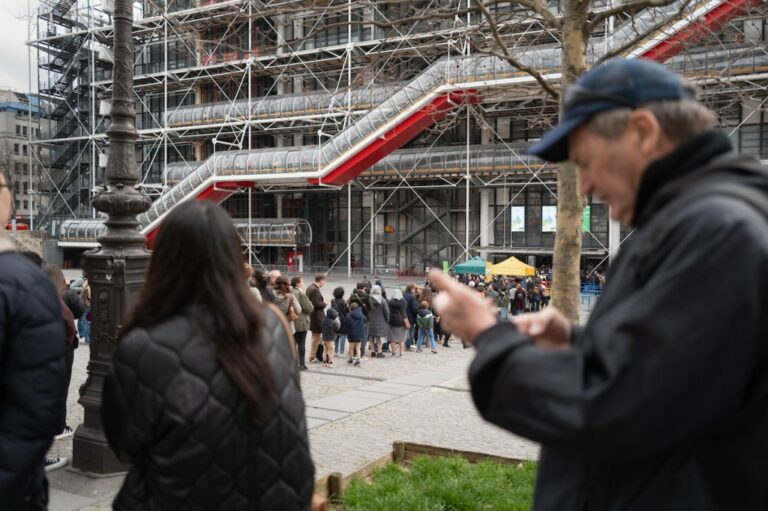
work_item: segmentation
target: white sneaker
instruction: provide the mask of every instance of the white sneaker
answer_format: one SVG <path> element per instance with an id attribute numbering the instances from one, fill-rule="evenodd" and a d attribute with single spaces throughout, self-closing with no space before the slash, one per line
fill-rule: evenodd
<path id="1" fill-rule="evenodd" d="M 47 456 L 44 460 L 44 468 L 46 472 L 49 472 L 65 466 L 67 465 L 69 461 L 67 457 L 57 457 Z"/>
<path id="2" fill-rule="evenodd" d="M 64 430 L 59 434 L 54 437 L 55 440 L 59 440 L 73 435 L 74 433 L 73 429 L 68 426 L 65 426 Z"/>

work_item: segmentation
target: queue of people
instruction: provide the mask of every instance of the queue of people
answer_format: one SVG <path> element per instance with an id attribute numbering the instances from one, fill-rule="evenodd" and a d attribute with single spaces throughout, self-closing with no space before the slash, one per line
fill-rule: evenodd
<path id="1" fill-rule="evenodd" d="M 289 281 L 277 270 L 266 272 L 246 265 L 245 272 L 250 276 L 249 283 L 261 301 L 273 303 L 281 310 L 292 331 L 298 355 L 298 368 L 306 371 L 307 363 L 335 369 L 339 359 L 345 359 L 348 365 L 360 366 L 362 361 L 390 356 L 401 357 L 408 351 L 422 352 L 428 341 L 430 353 L 437 354 L 437 344 L 448 349 L 451 333 L 442 327 L 439 316 L 434 313 L 431 302 L 439 290 L 429 285 L 419 288 L 413 284 L 391 290 L 392 297 L 388 298 L 382 282 L 377 278 L 374 285 L 365 275 L 347 298 L 344 287 L 336 287 L 327 301 L 322 292 L 327 280 L 325 274 L 317 274 L 310 285 L 305 288 L 304 277 L 296 276 Z M 312 336 L 308 355 L 306 352 L 306 340 L 308 331 Z"/>
<path id="2" fill-rule="evenodd" d="M 499 318 L 506 320 L 510 316 L 516 316 L 528 312 L 537 312 L 549 306 L 551 298 L 551 274 L 548 281 L 546 273 L 540 273 L 535 276 L 526 278 L 515 278 L 496 276 L 489 282 L 481 275 L 460 275 L 457 280 L 466 285 L 487 298 L 496 306 Z"/>

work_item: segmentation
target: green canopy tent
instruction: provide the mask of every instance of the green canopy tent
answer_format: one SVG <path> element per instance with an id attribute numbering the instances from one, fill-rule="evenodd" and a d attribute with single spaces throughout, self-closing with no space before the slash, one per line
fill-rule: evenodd
<path id="1" fill-rule="evenodd" d="M 467 261 L 454 266 L 454 273 L 459 274 L 474 274 L 485 275 L 488 264 L 486 260 L 480 257 L 475 257 Z"/>

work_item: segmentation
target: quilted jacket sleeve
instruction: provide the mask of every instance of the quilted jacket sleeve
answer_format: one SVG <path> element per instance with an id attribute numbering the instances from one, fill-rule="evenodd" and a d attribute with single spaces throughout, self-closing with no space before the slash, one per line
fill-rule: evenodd
<path id="1" fill-rule="evenodd" d="M 150 337 L 146 330 L 140 328 L 132 331 L 120 340 L 113 362 L 112 370 L 105 382 L 101 413 L 104 430 L 109 444 L 121 460 L 128 461 L 134 458 L 147 444 L 153 436 L 153 427 L 156 423 L 163 407 L 163 396 L 158 382 L 164 378 L 147 379 L 141 376 L 152 372 L 161 375 L 169 372 L 157 350 L 153 353 Z"/>
<path id="2" fill-rule="evenodd" d="M 65 368 L 65 341 L 59 300 L 51 284 L 39 270 L 14 259 L 21 257 L 15 254 L 2 255 L 0 266 L 4 271 L 0 277 L 0 506 L 16 501 L 29 489 L 27 485 L 41 466 L 45 454 L 54 439 L 65 402 L 62 392 Z"/>

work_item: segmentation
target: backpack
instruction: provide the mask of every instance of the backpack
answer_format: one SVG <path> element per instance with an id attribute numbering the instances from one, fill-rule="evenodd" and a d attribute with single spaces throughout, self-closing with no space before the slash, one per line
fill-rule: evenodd
<path id="1" fill-rule="evenodd" d="M 335 298 L 331 303 L 331 307 L 337 312 L 341 321 L 346 317 L 347 313 L 343 310 L 345 303 L 342 299 Z"/>
<path id="2" fill-rule="evenodd" d="M 421 329 L 428 330 L 433 327 L 433 321 L 434 317 L 431 312 L 426 316 L 417 315 L 416 322 L 417 326 Z"/>

